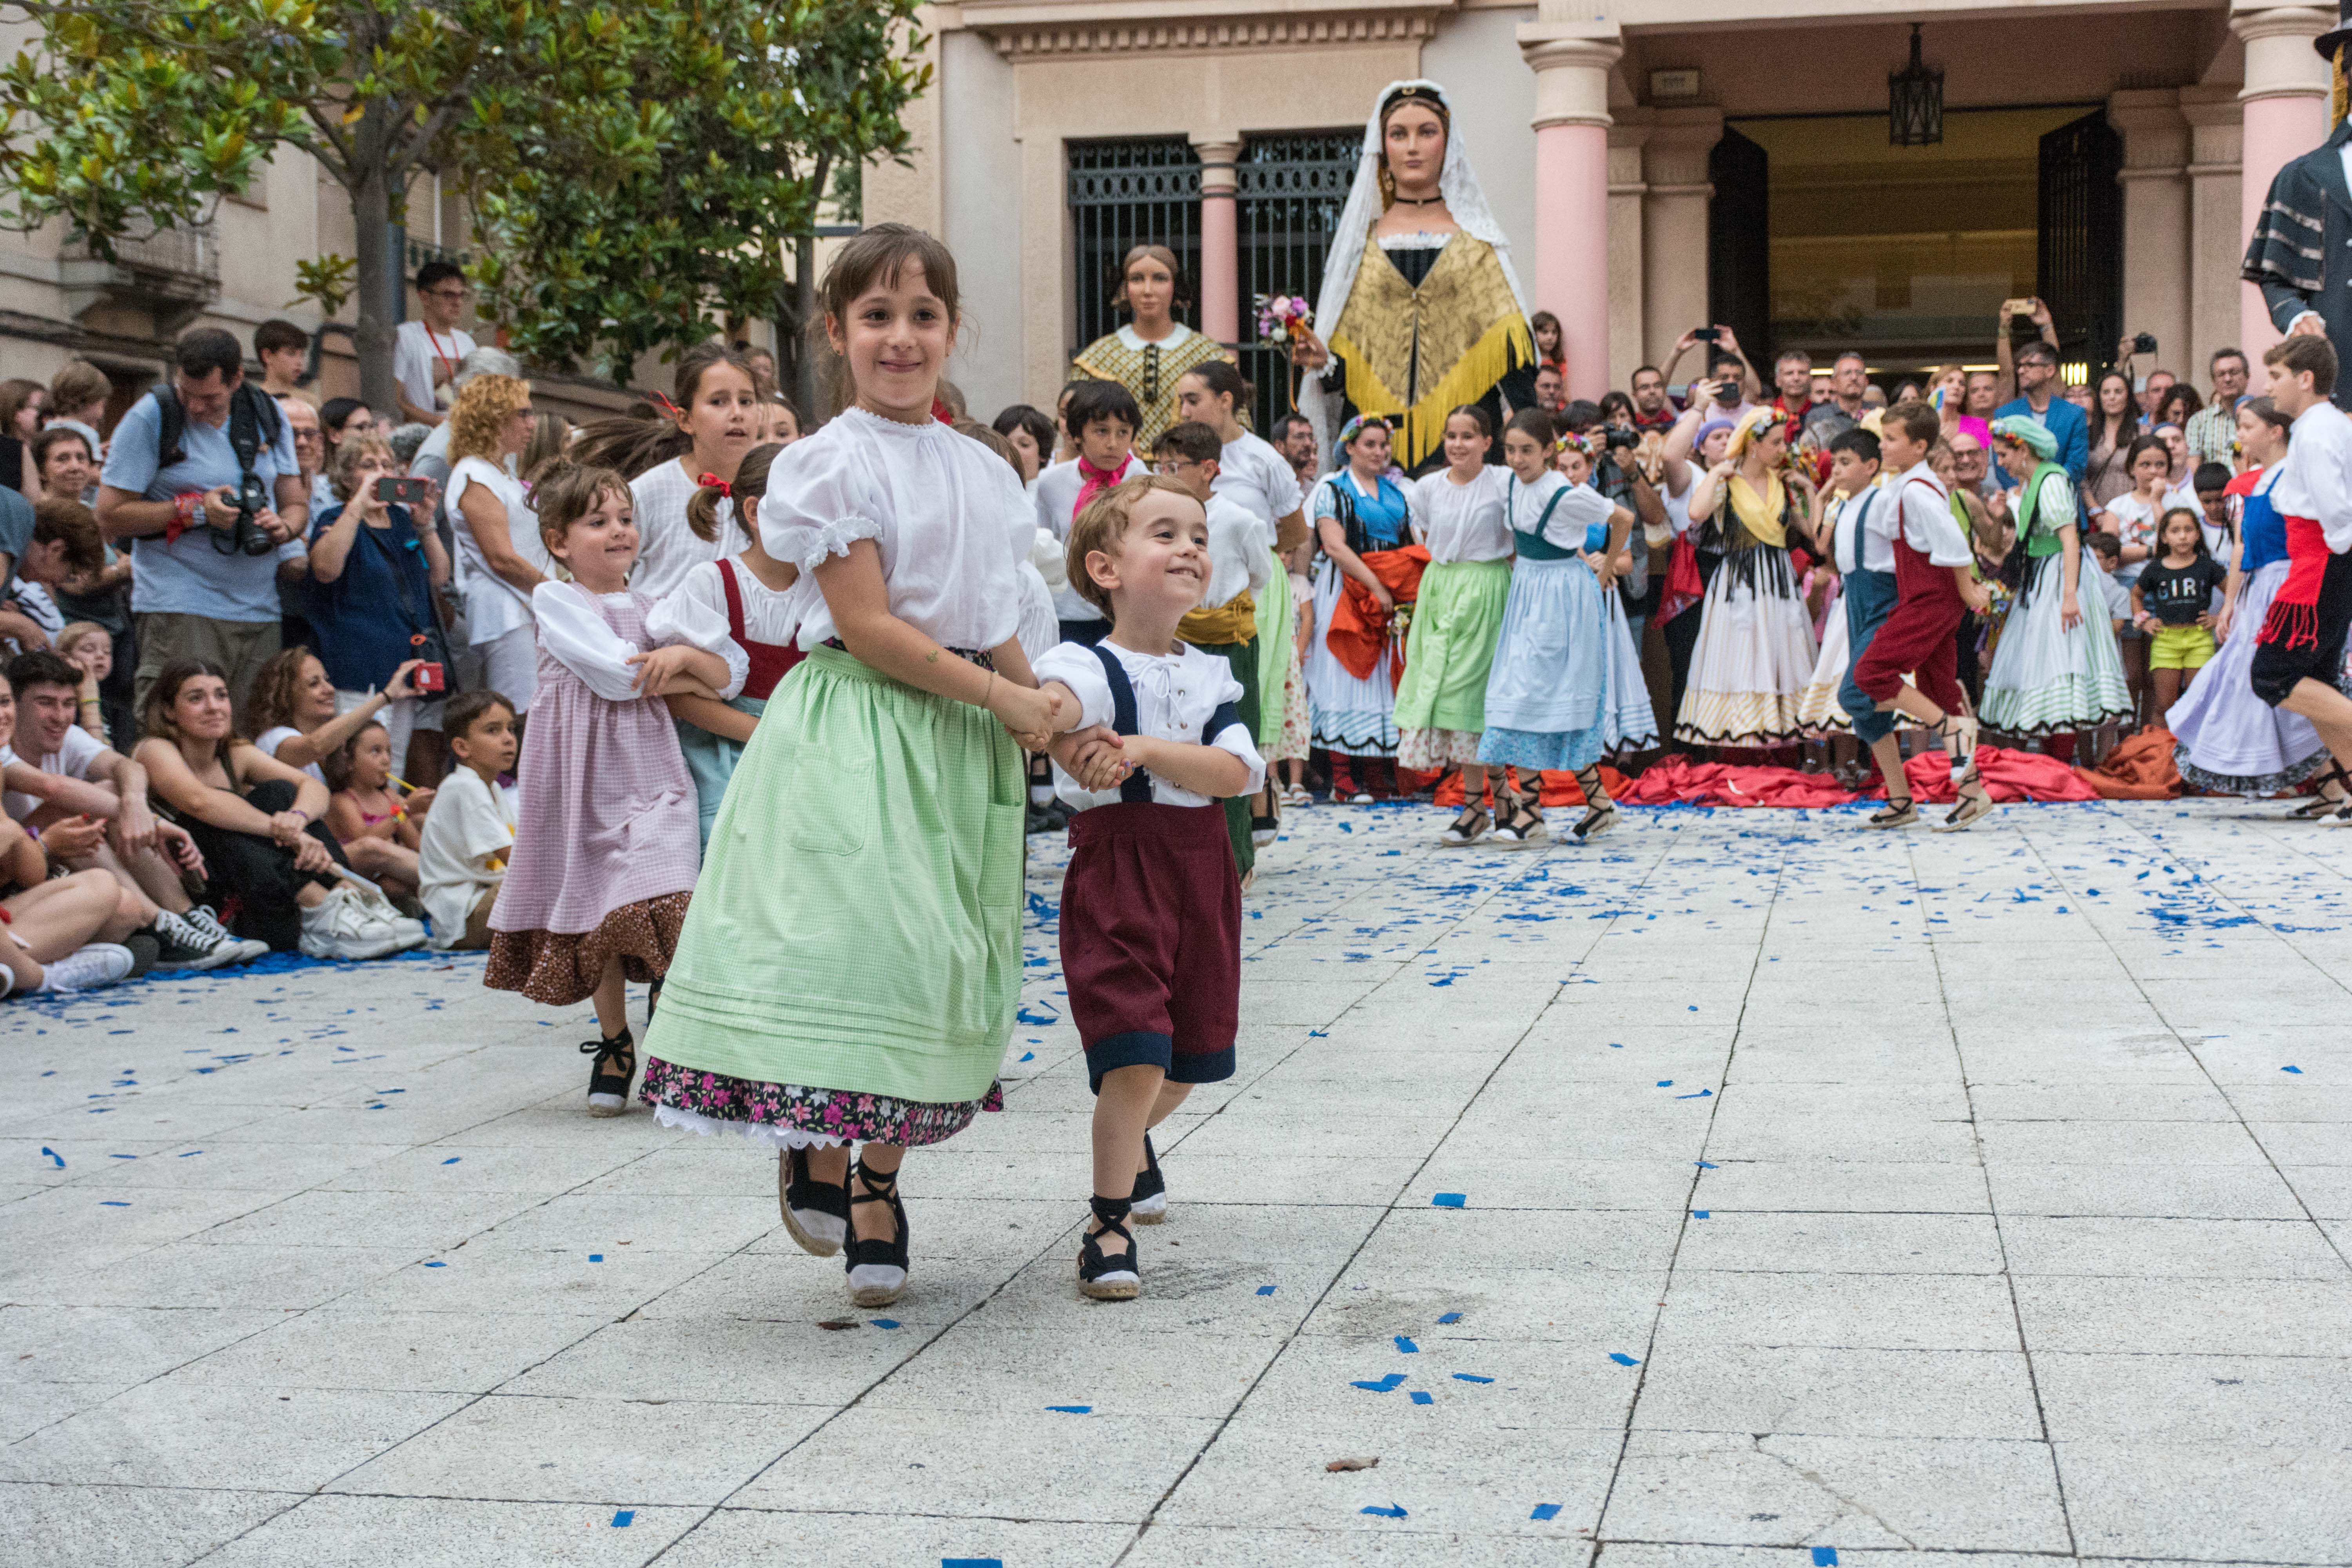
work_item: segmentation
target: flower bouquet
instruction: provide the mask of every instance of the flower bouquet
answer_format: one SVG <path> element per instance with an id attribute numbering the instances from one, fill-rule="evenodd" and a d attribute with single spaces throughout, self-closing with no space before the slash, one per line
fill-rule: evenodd
<path id="1" fill-rule="evenodd" d="M 1260 295 L 1254 296 L 1257 331 L 1261 341 L 1274 340 L 1278 334 L 1286 344 L 1304 339 L 1313 325 L 1313 314 L 1309 302 L 1303 298 L 1277 295 Z"/>

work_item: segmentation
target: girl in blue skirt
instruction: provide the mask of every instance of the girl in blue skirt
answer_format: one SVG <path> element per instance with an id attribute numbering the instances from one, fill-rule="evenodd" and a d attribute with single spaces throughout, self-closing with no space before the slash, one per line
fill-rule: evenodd
<path id="1" fill-rule="evenodd" d="M 1504 458 L 1513 476 L 1507 483 L 1505 513 L 1517 557 L 1486 696 L 1479 759 L 1490 767 L 1517 766 L 1525 785 L 1535 772 L 1558 769 L 1576 774 L 1589 810 L 1571 832 L 1580 843 L 1614 826 L 1619 816 L 1601 782 L 1598 763 L 1609 742 L 1611 649 L 1607 592 L 1614 584 L 1613 560 L 1624 548 L 1633 516 L 1589 486 L 1572 484 L 1550 465 L 1556 437 L 1549 415 L 1538 408 L 1515 414 L 1504 431 Z M 1494 831 L 1496 841 L 1521 847 L 1545 836 L 1538 785 L 1498 802 L 1510 815 Z M 1588 532 L 1597 524 L 1606 526 L 1601 549 L 1587 551 Z"/>

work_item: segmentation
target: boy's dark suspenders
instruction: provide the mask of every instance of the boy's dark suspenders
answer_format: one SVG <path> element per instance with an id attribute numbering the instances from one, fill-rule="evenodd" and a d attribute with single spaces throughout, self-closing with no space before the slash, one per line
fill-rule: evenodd
<path id="1" fill-rule="evenodd" d="M 1097 643 L 1091 649 L 1101 662 L 1113 701 L 1112 729 L 1120 736 L 1138 735 L 1138 711 L 1133 689 L 1121 660 L 1105 646 Z M 1147 771 L 1137 766 L 1119 787 L 1123 803 L 1149 804 L 1152 801 L 1151 780 Z M 1201 740 L 1206 744 L 1228 727 L 1241 722 L 1236 705 L 1229 701 L 1219 705 L 1203 729 Z"/>
<path id="2" fill-rule="evenodd" d="M 1132 687 L 1119 658 L 1098 643 L 1091 648 L 1100 661 L 1113 699 L 1113 731 L 1119 736 L 1138 735 L 1138 711 Z M 1143 768 L 1134 768 L 1120 786 L 1120 799 L 1126 804 L 1150 804 L 1152 797 L 1150 776 Z"/>

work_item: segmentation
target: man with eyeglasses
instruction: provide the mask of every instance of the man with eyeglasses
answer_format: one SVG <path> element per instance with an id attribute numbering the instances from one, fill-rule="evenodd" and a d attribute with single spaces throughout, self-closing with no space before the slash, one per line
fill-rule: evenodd
<path id="1" fill-rule="evenodd" d="M 433 261 L 419 268 L 415 279 L 421 318 L 402 322 L 395 334 L 394 366 L 396 397 L 404 421 L 438 425 L 445 419 L 455 396 L 454 382 L 460 362 L 477 347 L 474 339 L 456 326 L 471 295 L 462 269 L 448 261 Z"/>

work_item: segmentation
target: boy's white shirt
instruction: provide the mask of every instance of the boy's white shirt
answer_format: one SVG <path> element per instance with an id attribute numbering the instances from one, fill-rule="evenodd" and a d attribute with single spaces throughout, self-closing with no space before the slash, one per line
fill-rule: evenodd
<path id="1" fill-rule="evenodd" d="M 1249 727 L 1237 720 L 1205 734 L 1219 706 L 1238 701 L 1244 692 L 1226 658 L 1179 642 L 1175 654 L 1160 656 L 1134 652 L 1107 639 L 1098 646 L 1118 658 L 1134 692 L 1137 733 L 1175 742 L 1208 745 L 1237 757 L 1251 770 L 1243 795 L 1263 788 L 1265 768 Z M 1108 677 L 1095 650 L 1080 644 L 1062 643 L 1038 660 L 1034 672 L 1040 683 L 1061 681 L 1079 700 L 1080 713 L 1074 729 L 1111 725 L 1116 707 Z M 1056 796 L 1075 811 L 1119 803 L 1120 790 L 1088 793 L 1056 763 L 1054 775 Z M 1186 806 L 1209 805 L 1214 798 L 1175 784 L 1155 774 L 1150 778 L 1154 804 Z"/>

